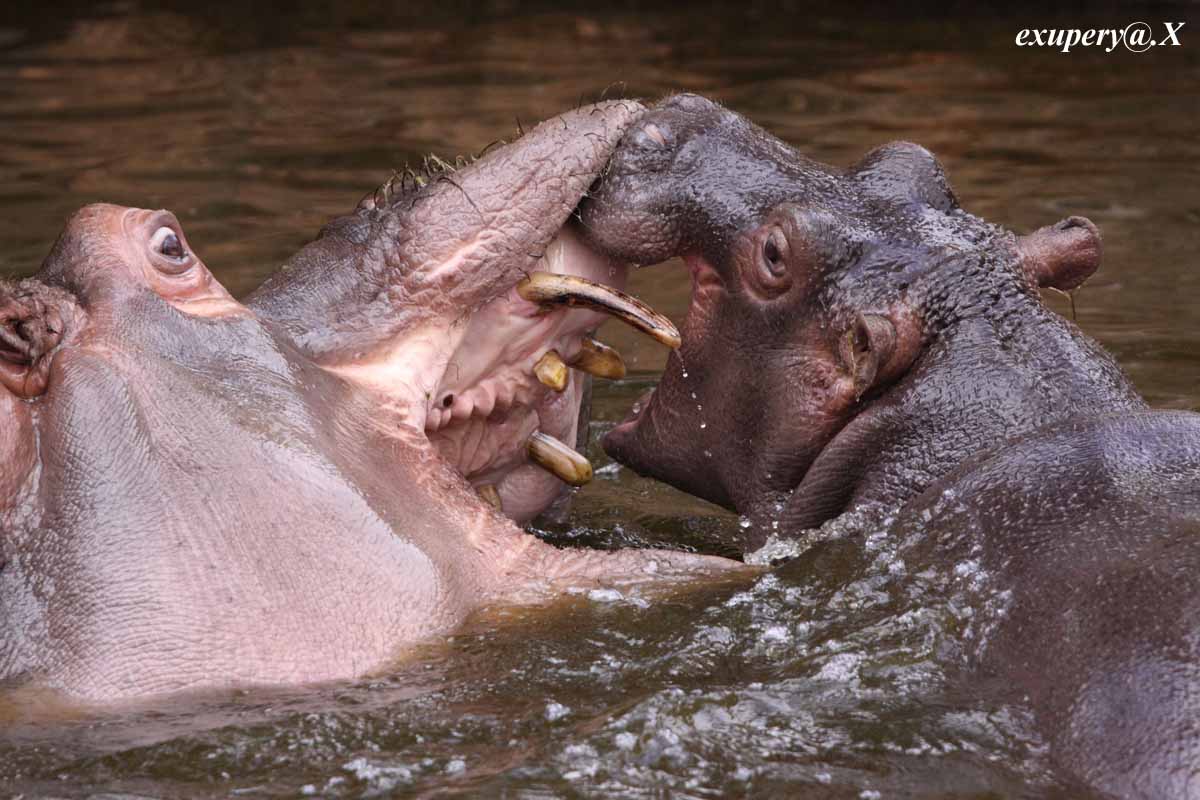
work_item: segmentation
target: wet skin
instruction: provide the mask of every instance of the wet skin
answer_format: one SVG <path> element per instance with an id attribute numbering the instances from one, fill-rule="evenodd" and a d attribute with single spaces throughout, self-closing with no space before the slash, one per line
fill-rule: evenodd
<path id="1" fill-rule="evenodd" d="M 469 612 L 487 604 L 544 601 L 572 585 L 653 582 L 738 568 L 734 562 L 679 553 L 559 551 L 515 526 L 548 506 L 589 469 L 563 442 L 574 442 L 586 374 L 613 365 L 613 354 L 581 358 L 585 337 L 607 316 L 594 310 L 524 300 L 526 275 L 562 282 L 561 272 L 619 288 L 626 268 L 585 249 L 563 225 L 641 106 L 610 103 L 568 112 L 457 172 L 391 181 L 336 221 L 243 303 L 229 296 L 192 250 L 171 213 L 92 204 L 75 214 L 34 278 L 0 286 L 0 680 L 8 687 L 44 687 L 77 702 L 108 703 L 185 690 L 345 679 L 382 668 L 413 642 L 453 629 Z M 540 381 L 534 367 L 550 361 L 562 369 Z M 647 310 L 625 315 L 643 327 L 655 321 Z M 622 300 L 613 289 L 591 289 L 606 303 Z"/>
<path id="2" fill-rule="evenodd" d="M 637 470 L 739 512 L 751 522 L 741 547 L 753 552 L 776 530 L 785 539 L 840 520 L 869 519 L 896 537 L 910 572 L 932 564 L 962 564 L 979 577 L 970 638 L 958 645 L 965 661 L 1029 703 L 1067 780 L 1117 796 L 1184 797 L 1200 789 L 1200 739 L 1192 722 L 1200 709 L 1200 633 L 1195 574 L 1200 561 L 1200 415 L 1150 410 L 1112 358 L 1073 325 L 1042 306 L 1040 291 L 1078 287 L 1099 266 L 1100 236 L 1091 222 L 1075 216 L 1022 238 L 962 210 L 936 158 L 915 144 L 895 143 L 878 148 L 847 170 L 814 162 L 732 112 L 688 94 L 663 101 L 627 132 L 603 181 L 581 209 L 590 242 L 614 257 L 647 264 L 682 255 L 692 274 L 692 296 L 680 349 L 671 355 L 660 385 L 603 443 L 610 454 Z"/>

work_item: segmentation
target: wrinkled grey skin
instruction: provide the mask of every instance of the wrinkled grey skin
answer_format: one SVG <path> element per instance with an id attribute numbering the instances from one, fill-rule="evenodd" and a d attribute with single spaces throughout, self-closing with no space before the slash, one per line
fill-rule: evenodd
<path id="1" fill-rule="evenodd" d="M 346 679 L 380 669 L 414 642 L 453 629 L 470 611 L 492 603 L 542 601 L 572 584 L 650 580 L 726 570 L 731 561 L 649 551 L 614 553 L 557 550 L 524 533 L 475 494 L 459 464 L 427 436 L 428 391 L 467 362 L 516 371 L 494 352 L 507 343 L 472 336 L 473 319 L 498 320 L 528 334 L 531 358 L 556 336 L 566 343 L 601 320 L 589 311 L 535 313 L 511 289 L 539 260 L 641 107 L 613 102 L 564 114 L 452 176 L 425 186 L 385 187 L 331 225 L 243 305 L 230 297 L 191 250 L 171 213 L 92 205 L 74 215 L 35 278 L 0 286 L 0 680 L 10 689 L 50 690 L 78 703 L 109 703 L 186 690 Z M 498 431 L 496 481 L 525 471 L 523 440 L 505 438 L 513 418 L 573 432 L 579 393 L 550 397 L 533 387 L 500 418 L 471 419 L 477 430 Z M 524 496 L 543 506 L 558 495 L 537 482 Z"/>
<path id="2" fill-rule="evenodd" d="M 643 264 L 681 255 L 692 271 L 693 289 L 680 350 L 673 353 L 659 387 L 603 442 L 610 454 L 639 471 L 736 510 L 754 521 L 743 547 L 755 550 L 772 528 L 792 536 L 854 511 L 897 517 L 892 529 L 910 569 L 978 560 L 993 602 L 979 601 L 967 655 L 978 668 L 1010 684 L 1018 700 L 1027 697 L 1051 746 L 1051 757 L 1071 782 L 1123 797 L 1186 797 L 1200 792 L 1199 675 L 1196 568 L 1200 553 L 1200 415 L 1150 411 L 1112 358 L 1074 326 L 1041 305 L 1040 288 L 1074 289 L 1098 267 L 1101 242 L 1093 224 L 1076 216 L 1022 238 L 962 211 L 935 157 L 914 144 L 886 144 L 846 171 L 811 161 L 738 116 L 700 97 L 680 96 L 662 102 L 627 133 L 604 180 L 581 211 L 592 243 L 613 254 Z"/>

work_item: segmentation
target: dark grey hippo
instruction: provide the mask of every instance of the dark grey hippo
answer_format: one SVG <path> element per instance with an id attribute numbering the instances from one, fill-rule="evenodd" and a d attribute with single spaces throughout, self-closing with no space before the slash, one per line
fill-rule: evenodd
<path id="1" fill-rule="evenodd" d="M 582 209 L 590 242 L 616 258 L 647 264 L 681 255 L 691 271 L 691 305 L 660 385 L 603 443 L 610 454 L 637 470 L 739 512 L 751 521 L 743 548 L 757 550 L 773 530 L 791 538 L 852 513 L 882 519 L 913 573 L 933 564 L 954 564 L 980 585 L 962 652 L 972 668 L 1028 703 L 1049 744 L 1052 763 L 1075 785 L 1122 797 L 1192 797 L 1200 789 L 1200 415 L 1150 410 L 1112 358 L 1076 327 L 1041 304 L 1041 289 L 1075 289 L 1100 265 L 1100 239 L 1094 224 L 1076 216 L 1021 237 L 963 211 L 935 157 L 919 146 L 900 142 L 877 148 L 848 170 L 815 163 L 730 111 L 697 96 L 666 99 L 627 132 L 603 181 Z"/>
<path id="2" fill-rule="evenodd" d="M 637 103 L 607 103 L 566 113 L 455 173 L 393 180 L 335 221 L 243 303 L 231 297 L 194 253 L 171 213 L 92 204 L 73 216 L 36 277 L 0 284 L 0 680 L 9 690 L 50 690 L 77 702 L 111 703 L 171 691 L 344 679 L 383 668 L 414 642 L 451 630 L 472 610 L 491 604 L 542 601 L 573 585 L 654 581 L 741 568 L 736 562 L 681 553 L 560 550 L 522 532 L 512 520 L 528 520 L 591 472 L 573 448 L 586 375 L 621 373 L 620 357 L 587 337 L 611 313 L 669 344 L 678 344 L 669 322 L 620 292 L 626 267 L 589 251 L 564 224 L 641 108 Z"/>

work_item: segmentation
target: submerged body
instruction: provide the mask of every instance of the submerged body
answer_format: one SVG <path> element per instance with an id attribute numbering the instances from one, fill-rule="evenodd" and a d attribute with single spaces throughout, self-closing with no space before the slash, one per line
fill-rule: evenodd
<path id="1" fill-rule="evenodd" d="M 811 161 L 735 114 L 695 95 L 665 100 L 628 132 L 582 214 L 591 243 L 614 256 L 645 264 L 681 255 L 692 273 L 692 297 L 679 350 L 672 355 L 660 385 L 604 442 L 610 454 L 640 471 L 738 511 L 749 523 L 742 547 L 756 551 L 773 534 L 793 539 L 853 512 L 880 520 L 914 574 L 932 565 L 963 564 L 963 575 L 982 570 L 970 614 L 970 635 L 953 651 L 1029 700 L 1056 763 L 1071 781 L 1121 796 L 1190 797 L 1200 771 L 1200 740 L 1190 722 L 1200 683 L 1193 563 L 1200 557 L 1200 416 L 1150 411 L 1110 355 L 1039 301 L 1040 289 L 1073 290 L 1099 266 L 1100 240 L 1094 225 L 1077 216 L 1019 238 L 962 210 L 938 162 L 920 146 L 898 143 L 881 147 L 846 171 Z"/>
<path id="2" fill-rule="evenodd" d="M 563 227 L 622 132 L 641 110 L 637 104 L 610 103 L 565 114 L 458 172 L 381 189 L 327 229 L 243 304 L 230 297 L 190 249 L 177 220 L 167 212 L 89 205 L 73 217 L 36 277 L 0 287 L 0 678 L 8 686 L 46 687 L 77 701 L 103 703 L 184 690 L 344 679 L 379 669 L 414 642 L 451 629 L 473 610 L 490 603 L 538 601 L 572 584 L 650 581 L 737 566 L 717 559 L 649 551 L 609 553 L 558 550 L 520 531 L 511 519 L 526 520 L 557 499 L 581 458 L 572 451 L 586 374 L 571 371 L 551 389 L 532 369 L 553 350 L 572 363 L 604 315 L 588 309 L 548 306 L 523 299 L 517 285 L 529 272 L 546 271 L 620 285 L 625 267 L 584 250 Z M 625 315 L 635 322 L 655 321 L 649 310 Z"/>
<path id="3" fill-rule="evenodd" d="M 891 530 L 906 543 L 900 552 L 912 565 L 962 563 L 974 572 L 966 582 L 980 612 L 967 625 L 967 657 L 984 673 L 1003 677 L 1010 686 L 1010 699 L 1031 705 L 1051 749 L 1050 758 L 1081 788 L 1094 788 L 1116 797 L 1185 798 L 1200 793 L 1200 741 L 1194 725 L 1200 710 L 1200 593 L 1195 589 L 1200 562 L 1200 415 L 1173 411 L 1147 411 L 1077 418 L 1007 444 L 944 477 L 903 508 Z"/>

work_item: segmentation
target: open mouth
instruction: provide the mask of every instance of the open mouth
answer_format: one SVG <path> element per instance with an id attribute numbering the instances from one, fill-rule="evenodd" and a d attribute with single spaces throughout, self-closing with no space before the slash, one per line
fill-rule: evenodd
<path id="1" fill-rule="evenodd" d="M 686 343 L 692 343 L 700 337 L 698 332 L 708 327 L 708 319 L 725 291 L 725 285 L 717 270 L 700 255 L 685 255 L 682 259 L 690 274 L 690 295 L 688 307 L 681 329 L 679 344 L 674 349 L 678 350 Z M 658 389 L 652 388 L 643 393 L 635 402 L 625 417 L 613 430 L 610 435 L 617 439 L 631 434 L 646 414 Z M 675 366 L 673 358 L 666 366 L 670 372 Z"/>
<path id="2" fill-rule="evenodd" d="M 462 168 L 406 183 L 391 181 L 360 204 L 359 217 L 375 226 L 368 231 L 351 225 L 345 236 L 379 236 L 379 255 L 369 259 L 367 290 L 354 294 L 343 317 L 341 307 L 312 302 L 302 289 L 268 287 L 266 295 L 304 341 L 316 341 L 310 317 L 320 318 L 333 344 L 318 351 L 324 366 L 378 390 L 390 421 L 427 439 L 439 457 L 476 488 L 481 497 L 518 522 L 528 521 L 554 502 L 568 485 L 580 486 L 591 479 L 591 467 L 576 450 L 590 377 L 619 378 L 625 374 L 620 356 L 591 337 L 610 315 L 675 348 L 680 338 L 671 322 L 623 292 L 628 265 L 585 243 L 571 218 L 605 169 L 622 136 L 644 109 L 637 103 L 613 101 L 566 112 Z M 360 336 L 362 345 L 343 346 Z"/>
<path id="3" fill-rule="evenodd" d="M 619 353 L 591 337 L 608 317 L 615 317 L 670 347 L 679 346 L 679 334 L 669 320 L 623 292 L 628 267 L 589 249 L 568 226 L 557 235 L 533 271 L 470 315 L 447 356 L 435 360 L 443 365 L 424 390 L 423 430 L 440 455 L 476 488 L 482 498 L 518 522 L 527 522 L 552 503 L 564 491 L 564 485 L 582 486 L 592 478 L 592 467 L 577 450 L 591 375 L 611 380 L 624 377 L 625 367 Z"/>

